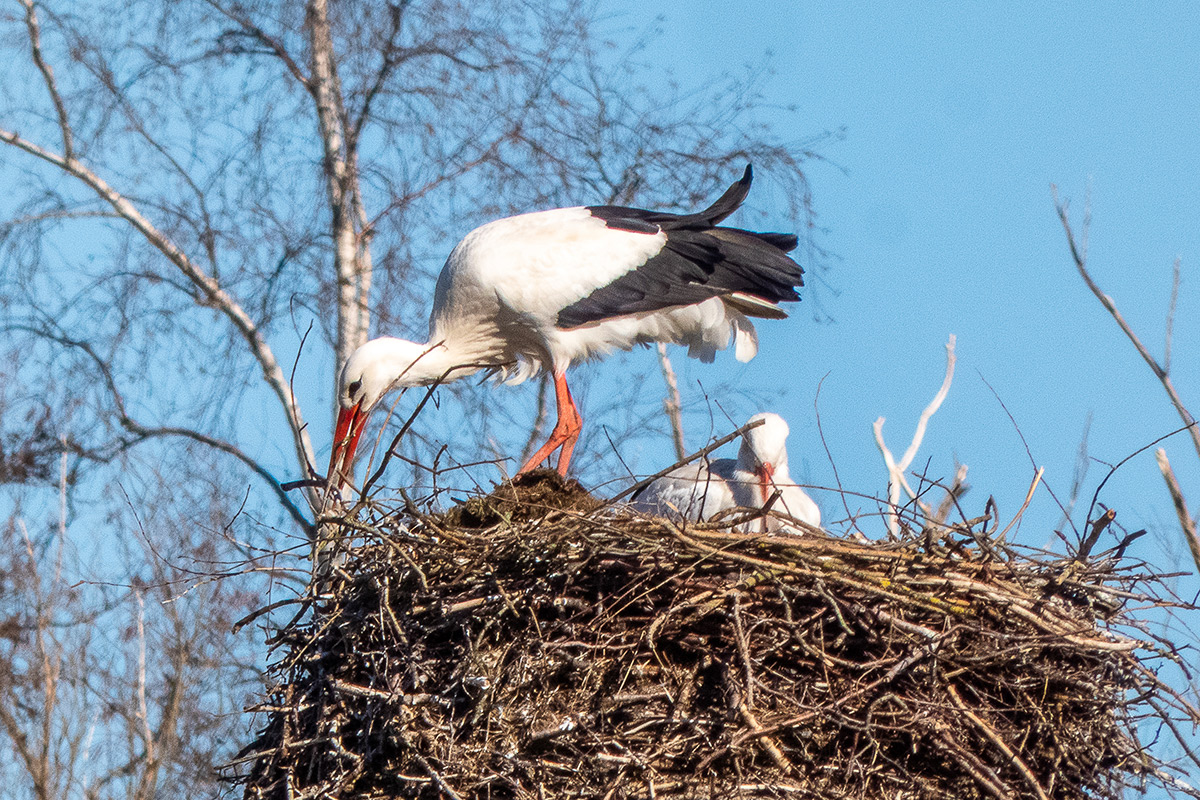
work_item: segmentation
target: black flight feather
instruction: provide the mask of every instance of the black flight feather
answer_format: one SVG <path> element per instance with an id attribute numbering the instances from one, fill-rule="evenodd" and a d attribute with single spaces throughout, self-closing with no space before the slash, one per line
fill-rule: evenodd
<path id="1" fill-rule="evenodd" d="M 743 176 L 706 210 L 685 216 L 616 206 L 591 206 L 588 211 L 614 229 L 651 235 L 664 232 L 668 239 L 661 250 L 639 266 L 559 312 L 557 327 L 568 329 L 614 317 L 697 303 L 718 296 L 741 293 L 772 302 L 800 300 L 795 288 L 803 285 L 803 269 L 785 254 L 795 248 L 799 240 L 794 234 L 762 233 L 716 226 L 744 203 L 752 181 L 752 169 L 748 164 Z"/>

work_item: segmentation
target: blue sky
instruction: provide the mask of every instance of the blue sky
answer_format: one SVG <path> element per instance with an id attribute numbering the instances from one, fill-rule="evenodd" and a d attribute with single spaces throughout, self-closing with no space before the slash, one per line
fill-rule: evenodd
<path id="1" fill-rule="evenodd" d="M 980 513 L 990 493 L 1006 519 L 1018 509 L 1034 472 L 1021 441 L 985 379 L 1012 413 L 1050 487 L 1064 500 L 1070 492 L 1080 440 L 1091 414 L 1087 498 L 1114 462 L 1181 425 L 1159 384 L 1075 272 L 1054 210 L 1050 185 L 1071 200 L 1078 228 L 1090 187 L 1089 265 L 1155 355 L 1161 357 L 1174 258 L 1181 257 L 1183 275 L 1176 317 L 1172 375 L 1185 402 L 1200 410 L 1200 234 L 1195 221 L 1200 208 L 1200 18 L 1183 3 L 1140 6 L 1112 3 L 948 4 L 681 2 L 659 5 L 664 35 L 655 52 L 685 85 L 770 58 L 774 71 L 761 84 L 770 120 L 787 139 L 845 127 L 845 137 L 822 148 L 830 162 L 810 168 L 823 245 L 834 254 L 826 282 L 809 290 L 833 323 L 818 323 L 802 308 L 787 323 L 763 324 L 761 356 L 744 369 L 725 361 L 717 368 L 675 360 L 685 382 L 716 382 L 716 375 L 785 392 L 775 405 L 791 421 L 793 473 L 827 486 L 834 480 L 814 423 L 813 400 L 822 375 L 821 420 L 843 483 L 859 491 L 881 491 L 886 477 L 870 431 L 875 417 L 886 416 L 885 435 L 895 453 L 906 448 L 918 415 L 942 381 L 947 335 L 957 335 L 958 371 L 950 396 L 931 423 L 918 460 L 939 477 L 952 475 L 956 458 L 970 466 L 968 509 Z M 1190 565 L 1151 450 L 1122 467 L 1101 495 L 1127 529 L 1150 528 L 1137 553 L 1165 568 Z M 1181 434 L 1165 444 L 1194 507 L 1200 511 L 1200 466 L 1189 441 Z M 1061 516 L 1047 494 L 1039 491 L 1026 518 L 1022 540 L 1043 545 Z M 752 198 L 771 220 L 770 176 L 761 175 Z M 838 517 L 835 497 L 819 498 L 829 520 Z M 618 6 L 644 18 L 645 6 Z"/>

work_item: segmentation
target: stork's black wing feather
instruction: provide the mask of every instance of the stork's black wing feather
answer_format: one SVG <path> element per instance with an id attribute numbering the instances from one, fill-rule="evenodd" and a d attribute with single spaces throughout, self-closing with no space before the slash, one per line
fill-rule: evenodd
<path id="1" fill-rule="evenodd" d="M 742 179 L 733 185 L 709 208 L 692 215 L 679 215 L 613 206 L 588 207 L 589 212 L 614 229 L 647 234 L 666 233 L 667 240 L 662 249 L 641 265 L 559 312 L 557 326 L 567 329 L 613 317 L 696 303 L 718 296 L 740 292 L 774 302 L 799 300 L 795 287 L 803 286 L 803 269 L 786 254 L 798 244 L 795 234 L 761 233 L 715 226 L 744 202 L 753 176 L 749 165 Z"/>
<path id="2" fill-rule="evenodd" d="M 657 233 L 659 229 L 668 230 L 692 228 L 697 229 L 711 228 L 721 222 L 739 208 L 747 197 L 753 178 L 752 166 L 748 164 L 741 179 L 730 186 L 717 201 L 703 211 L 687 215 L 618 206 L 592 206 L 587 209 L 595 216 L 605 220 L 609 227 L 638 232 Z"/>

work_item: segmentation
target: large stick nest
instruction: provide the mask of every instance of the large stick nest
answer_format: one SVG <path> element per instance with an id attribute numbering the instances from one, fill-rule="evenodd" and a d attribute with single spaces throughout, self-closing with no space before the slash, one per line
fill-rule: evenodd
<path id="1" fill-rule="evenodd" d="M 1200 797 L 1138 743 L 1151 719 L 1180 738 L 1195 710 L 1157 678 L 1154 669 L 1174 654 L 1130 625 L 1128 604 L 1159 604 L 1113 556 L 1080 563 L 1005 549 L 968 524 L 919 532 L 902 542 L 864 543 L 819 536 L 756 536 L 627 516 L 601 505 L 575 485 L 543 475 L 438 515 L 360 510 L 344 530 L 355 537 L 308 610 L 274 637 L 276 683 L 259 709 L 267 724 L 239 760 L 246 798 L 822 798 L 1116 798 L 1128 787 L 1155 785 Z"/>

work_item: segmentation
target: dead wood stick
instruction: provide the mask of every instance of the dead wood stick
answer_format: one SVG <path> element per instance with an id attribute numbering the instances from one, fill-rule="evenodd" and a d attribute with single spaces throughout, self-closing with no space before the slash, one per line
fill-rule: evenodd
<path id="1" fill-rule="evenodd" d="M 1198 537 L 1196 522 L 1191 516 L 1181 489 L 1166 454 L 1165 449 L 1159 447 L 1156 451 L 1156 460 L 1166 483 L 1170 494 L 1186 540 L 1197 568 L 1197 572 L 1200 573 L 1200 537 Z"/>
<path id="2" fill-rule="evenodd" d="M 976 756 L 965 749 L 945 732 L 935 738 L 951 754 L 957 759 L 959 765 L 969 774 L 992 796 L 999 800 L 1008 800 L 1012 796 L 1006 784 L 983 762 Z"/>
<path id="3" fill-rule="evenodd" d="M 657 346 L 660 366 L 667 388 L 667 395 L 663 400 L 663 408 L 671 424 L 673 441 L 676 453 L 677 459 L 685 458 L 686 453 L 683 426 L 681 414 L 682 403 L 676 375 L 669 358 L 665 344 L 661 342 Z"/>
<path id="4" fill-rule="evenodd" d="M 462 797 L 457 793 L 444 781 L 440 775 L 419 752 L 414 752 L 415 759 L 430 777 L 439 790 L 443 792 L 453 800 L 462 800 Z"/>
<path id="5" fill-rule="evenodd" d="M 947 684 L 947 691 L 951 698 L 962 714 L 974 724 L 1010 761 L 1014 765 L 1037 795 L 1040 800 L 1050 800 L 1040 783 L 1022 759 L 1014 753 L 988 724 L 969 709 L 953 685 Z"/>
<path id="6" fill-rule="evenodd" d="M 745 686 L 745 705 L 751 708 L 754 704 L 754 678 L 749 647 L 740 612 L 740 599 L 738 593 L 733 594 L 733 616 L 738 648 L 743 663 Z"/>
<path id="7" fill-rule="evenodd" d="M 1082 543 L 1078 552 L 1075 557 L 1074 561 L 1078 563 L 1085 561 L 1093 548 L 1106 528 L 1112 523 L 1116 515 L 1115 509 L 1108 509 L 1105 513 L 1095 520 L 1092 524 L 1092 530 Z"/>
<path id="8" fill-rule="evenodd" d="M 739 705 L 738 710 L 744 721 L 756 733 L 762 733 L 758 738 L 759 744 L 779 769 L 786 774 L 794 774 L 794 767 L 767 731 L 757 719 L 744 701 Z"/>
<path id="9" fill-rule="evenodd" d="M 1069 221 L 1067 202 L 1058 200 L 1057 187 L 1052 186 L 1055 207 L 1066 236 L 1072 260 L 1081 277 L 1089 289 L 1113 318 L 1163 387 L 1176 410 L 1188 430 L 1198 455 L 1200 457 L 1200 431 L 1194 418 L 1179 396 L 1168 373 L 1169 355 L 1164 366 L 1148 350 L 1117 308 L 1114 301 L 1096 284 L 1087 267 L 1086 258 L 1086 244 L 1087 228 L 1090 218 L 1090 211 L 1084 213 L 1084 247 L 1078 246 Z"/>

